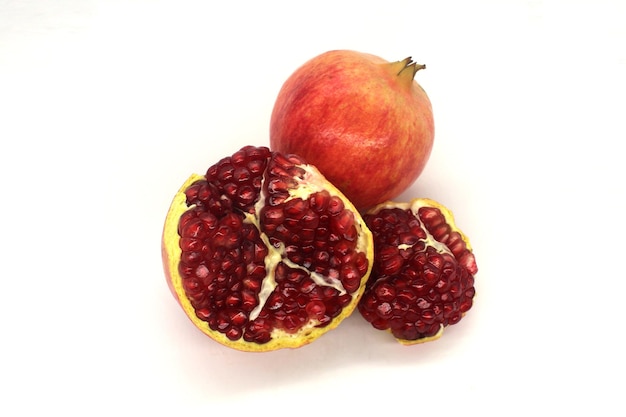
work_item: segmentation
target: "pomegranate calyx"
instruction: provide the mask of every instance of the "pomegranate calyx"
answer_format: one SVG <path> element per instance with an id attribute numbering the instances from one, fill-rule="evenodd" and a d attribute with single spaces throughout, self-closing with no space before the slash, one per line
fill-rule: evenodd
<path id="1" fill-rule="evenodd" d="M 393 72 L 397 75 L 399 80 L 401 84 L 408 88 L 412 86 L 415 75 L 418 71 L 426 68 L 426 65 L 422 64 L 418 64 L 412 60 L 412 57 L 408 57 L 402 60 L 393 62 L 386 65 L 390 65 Z"/>

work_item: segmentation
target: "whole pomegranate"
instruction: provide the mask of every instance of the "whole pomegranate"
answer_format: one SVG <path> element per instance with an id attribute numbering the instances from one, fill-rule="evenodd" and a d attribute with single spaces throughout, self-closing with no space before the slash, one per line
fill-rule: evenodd
<path id="1" fill-rule="evenodd" d="M 283 348 L 295 348 L 309 343 L 336 326 L 354 310 L 363 292 L 373 264 L 373 244 L 372 235 L 359 213 L 346 197 L 321 175 L 316 168 L 295 155 L 284 155 L 264 147 L 247 146 L 211 166 L 204 175 L 191 175 L 175 196 L 166 217 L 162 238 L 162 250 L 165 273 L 171 291 L 195 326 L 220 343 L 243 351 L 265 351 Z"/>
<path id="2" fill-rule="evenodd" d="M 477 264 L 468 239 L 456 226 L 451 211 L 431 199 L 415 199 L 409 203 L 385 203 L 372 208 L 364 217 L 374 236 L 375 257 L 373 270 L 364 295 L 358 306 L 361 315 L 376 328 L 390 331 L 397 340 L 404 344 L 420 343 L 438 338 L 446 326 L 456 324 L 472 306 L 475 293 L 474 276 L 477 272 Z"/>
<path id="3" fill-rule="evenodd" d="M 409 58 L 395 62 L 389 62 L 377 56 L 350 50 L 334 50 L 322 54 L 306 62 L 287 79 L 278 94 L 270 119 L 270 148 L 279 152 L 299 155 L 315 166 L 361 210 L 394 198 L 405 190 L 418 178 L 429 158 L 434 141 L 434 123 L 431 103 L 426 93 L 414 79 L 416 72 L 426 66 L 418 65 Z"/>

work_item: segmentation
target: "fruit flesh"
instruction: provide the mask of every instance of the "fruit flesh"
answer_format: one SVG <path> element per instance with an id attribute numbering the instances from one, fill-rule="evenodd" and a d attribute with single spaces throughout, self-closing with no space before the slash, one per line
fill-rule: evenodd
<path id="1" fill-rule="evenodd" d="M 371 235 L 355 208 L 311 166 L 296 157 L 271 153 L 265 148 L 246 147 L 231 157 L 223 159 L 208 170 L 206 176 L 192 176 L 183 186 L 173 201 L 164 229 L 163 246 L 166 275 L 172 291 L 193 323 L 204 332 L 221 343 L 240 350 L 260 351 L 299 346 L 308 343 L 334 327 L 355 308 L 370 272 L 373 257 Z"/>
<path id="2" fill-rule="evenodd" d="M 466 236 L 456 227 L 452 215 L 446 208 L 429 199 L 417 199 L 409 203 L 390 203 L 378 206 L 363 217 L 374 234 L 374 242 L 376 251 L 374 269 L 365 294 L 359 304 L 359 310 L 364 318 L 376 328 L 390 331 L 398 341 L 404 344 L 421 343 L 439 338 L 445 327 L 459 322 L 463 316 L 472 306 L 475 293 L 474 278 L 477 268 L 472 249 Z"/>
<path id="3" fill-rule="evenodd" d="M 286 80 L 279 93 L 271 116 L 270 127 L 270 145 L 272 149 L 300 155 L 313 164 L 361 210 L 395 197 L 413 183 L 423 170 L 430 155 L 434 139 L 434 121 L 430 102 L 425 92 L 413 79 L 416 67 L 407 60 L 390 63 L 376 56 L 352 51 L 329 51 L 309 61 L 299 68 Z"/>

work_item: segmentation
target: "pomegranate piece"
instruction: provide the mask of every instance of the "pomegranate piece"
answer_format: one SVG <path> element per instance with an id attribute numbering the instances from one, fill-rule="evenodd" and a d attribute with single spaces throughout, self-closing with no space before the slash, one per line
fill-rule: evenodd
<path id="1" fill-rule="evenodd" d="M 166 275 L 172 292 L 194 324 L 208 335 L 223 344 L 240 350 L 265 351 L 288 347 L 295 348 L 310 342 L 336 326 L 354 310 L 363 292 L 373 264 L 373 248 L 372 235 L 359 213 L 346 197 L 323 177 L 315 167 L 296 156 L 270 152 L 269 148 L 247 146 L 211 166 L 204 176 L 192 175 L 174 198 L 166 219 L 163 236 L 163 256 Z"/>
<path id="2" fill-rule="evenodd" d="M 414 344 L 439 338 L 446 326 L 456 324 L 471 307 L 475 293 L 474 278 L 477 272 L 477 264 L 467 237 L 456 227 L 452 215 L 445 207 L 430 199 L 416 199 L 409 203 L 386 203 L 375 207 L 363 216 L 374 237 L 375 256 L 373 270 L 364 295 L 357 306 L 361 314 L 376 329 L 389 331 L 402 344 Z"/>

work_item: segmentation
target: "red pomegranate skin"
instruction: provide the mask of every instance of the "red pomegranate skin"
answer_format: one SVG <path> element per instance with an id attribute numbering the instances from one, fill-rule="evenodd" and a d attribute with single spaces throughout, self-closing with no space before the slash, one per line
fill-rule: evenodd
<path id="1" fill-rule="evenodd" d="M 391 63 L 374 55 L 353 51 L 340 50 L 326 52 L 305 63 L 286 80 L 277 97 L 270 121 L 270 148 L 280 152 L 298 154 L 313 164 L 361 210 L 395 197 L 407 189 L 421 174 L 429 158 L 434 140 L 434 122 L 431 103 L 426 93 L 414 79 L 415 69 L 402 70 L 409 59 Z"/>

